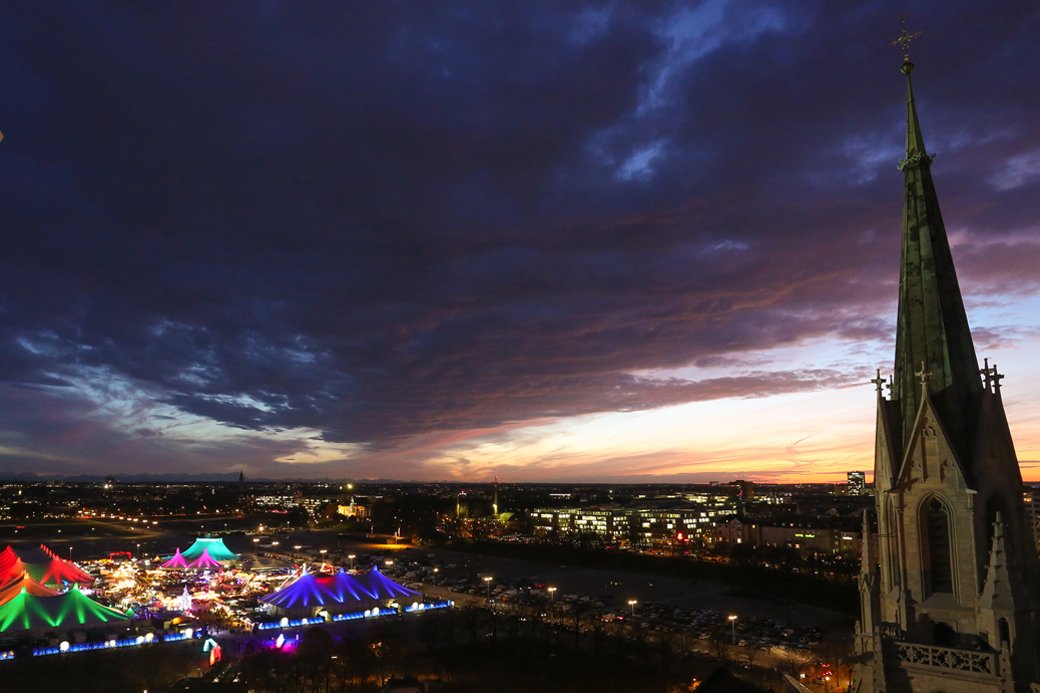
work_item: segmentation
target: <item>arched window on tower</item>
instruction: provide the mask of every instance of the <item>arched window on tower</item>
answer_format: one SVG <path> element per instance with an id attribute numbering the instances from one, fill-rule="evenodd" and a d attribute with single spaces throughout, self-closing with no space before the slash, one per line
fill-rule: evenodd
<path id="1" fill-rule="evenodd" d="M 1009 623 L 1006 618 L 1001 618 L 999 621 L 999 632 L 1000 642 L 1010 644 L 1010 640 L 1011 640 Z"/>
<path id="2" fill-rule="evenodd" d="M 922 521 L 923 528 L 922 557 L 924 561 L 926 594 L 943 593 L 953 593 L 953 581 L 950 527 L 951 529 L 950 515 L 946 506 L 938 498 L 933 498 L 925 503 Z"/>

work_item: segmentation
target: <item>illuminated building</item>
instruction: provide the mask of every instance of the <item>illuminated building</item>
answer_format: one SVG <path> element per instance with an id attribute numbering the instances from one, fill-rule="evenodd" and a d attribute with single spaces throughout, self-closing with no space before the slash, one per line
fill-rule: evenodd
<path id="1" fill-rule="evenodd" d="M 850 495 L 864 495 L 866 492 L 865 477 L 865 473 L 861 471 L 853 471 L 847 473 L 847 493 Z"/>
<path id="2" fill-rule="evenodd" d="M 713 529 L 718 518 L 735 513 L 735 508 L 694 506 L 679 508 L 589 508 L 535 509 L 530 513 L 537 532 L 579 533 L 595 534 L 609 541 L 630 541 L 634 543 L 648 545 L 675 540 L 681 533 L 684 538 L 702 536 Z"/>
<path id="3" fill-rule="evenodd" d="M 354 498 L 352 496 L 349 505 L 343 505 L 341 504 L 337 506 L 337 513 L 342 516 L 350 518 L 351 517 L 356 518 L 360 520 L 365 519 L 368 515 L 368 511 L 366 507 L 356 503 Z"/>

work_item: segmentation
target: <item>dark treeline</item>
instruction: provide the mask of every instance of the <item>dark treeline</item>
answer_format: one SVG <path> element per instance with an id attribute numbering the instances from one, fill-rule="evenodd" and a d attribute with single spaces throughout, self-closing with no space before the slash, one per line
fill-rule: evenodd
<path id="1" fill-rule="evenodd" d="M 785 599 L 836 611 L 852 618 L 859 611 L 858 594 L 854 582 L 837 582 L 820 579 L 808 574 L 763 567 L 750 560 L 744 563 L 738 555 L 731 563 L 715 563 L 678 556 L 659 556 L 622 551 L 549 544 L 530 544 L 489 541 L 455 542 L 451 547 L 463 551 L 543 562 L 568 564 L 601 569 L 653 573 L 689 579 L 717 582 L 753 591 L 768 599 Z M 768 592 L 762 590 L 764 585 L 768 585 Z"/>

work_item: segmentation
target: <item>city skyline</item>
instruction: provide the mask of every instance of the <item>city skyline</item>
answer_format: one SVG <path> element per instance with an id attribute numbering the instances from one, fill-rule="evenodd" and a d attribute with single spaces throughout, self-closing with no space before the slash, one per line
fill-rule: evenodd
<path id="1" fill-rule="evenodd" d="M 898 276 L 905 101 L 895 37 L 900 7 L 880 2 L 842 11 L 822 3 L 790 9 L 708 1 L 700 4 L 461 5 L 452 14 L 417 5 L 312 10 L 272 5 L 247 16 L 223 10 L 20 8 L 2 32 L 12 78 L 0 120 L 0 200 L 9 213 L 0 282 L 0 473 L 80 474 L 245 472 L 246 476 L 533 481 L 842 481 L 848 471 L 873 468 L 875 369 L 890 373 Z M 1026 5 L 998 10 L 935 2 L 917 6 L 910 22 L 926 34 L 914 47 L 916 94 L 976 347 L 1005 373 L 1003 396 L 1025 479 L 1040 479 L 1040 364 L 1037 212 L 1040 148 L 1035 84 L 1040 64 L 1032 43 L 1040 13 Z"/>

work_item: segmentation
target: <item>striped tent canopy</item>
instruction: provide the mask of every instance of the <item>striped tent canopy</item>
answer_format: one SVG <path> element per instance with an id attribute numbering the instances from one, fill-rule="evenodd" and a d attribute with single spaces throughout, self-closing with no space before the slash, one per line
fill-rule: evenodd
<path id="1" fill-rule="evenodd" d="M 377 594 L 379 599 L 402 598 L 418 596 L 419 592 L 405 587 L 382 574 L 377 568 L 373 567 L 370 571 L 355 578 L 365 592 L 371 594 Z M 342 573 L 348 577 L 352 576 Z"/>
<path id="2" fill-rule="evenodd" d="M 327 598 L 326 592 L 317 575 L 304 571 L 300 576 L 269 595 L 263 596 L 260 600 L 286 609 L 293 608 L 301 608 L 324 605 Z"/>
<path id="3" fill-rule="evenodd" d="M 169 569 L 187 569 L 188 565 L 186 560 L 177 547 L 174 555 L 168 560 L 161 564 L 161 567 Z"/>
<path id="4" fill-rule="evenodd" d="M 228 549 L 220 537 L 200 537 L 188 548 L 182 554 L 187 561 L 193 561 L 199 558 L 204 552 L 208 553 L 209 557 L 214 560 L 221 562 L 232 561 L 238 559 L 238 555 Z"/>
<path id="5" fill-rule="evenodd" d="M 204 549 L 201 554 L 195 559 L 189 562 L 186 567 L 195 570 L 222 570 L 223 566 L 209 554 L 208 549 Z"/>
<path id="6" fill-rule="evenodd" d="M 115 621 L 125 621 L 129 618 L 119 611 L 103 605 L 91 599 L 82 593 L 76 585 L 67 592 L 57 596 L 35 596 L 24 590 L 10 600 L 0 605 L 0 632 L 20 631 L 38 629 L 97 626 Z"/>
<path id="7" fill-rule="evenodd" d="M 34 596 L 56 596 L 60 593 L 33 580 L 27 573 L 22 573 L 20 577 L 16 577 L 0 586 L 0 604 L 4 604 L 20 594 L 23 590 Z"/>
<path id="8" fill-rule="evenodd" d="M 384 576 L 378 570 L 374 569 L 368 573 L 356 577 L 345 572 L 341 571 L 333 575 L 317 575 L 306 572 L 291 583 L 271 594 L 261 597 L 262 601 L 287 610 L 321 606 L 331 606 L 360 607 L 396 598 L 410 598 L 418 596 L 418 592 L 407 588 Z"/>
<path id="9" fill-rule="evenodd" d="M 9 545 L 0 553 L 0 582 L 7 582 L 25 573 L 41 584 L 47 584 L 59 586 L 65 583 L 86 584 L 93 582 L 94 578 L 74 564 L 61 558 L 44 545 L 32 548 L 15 548 Z"/>

